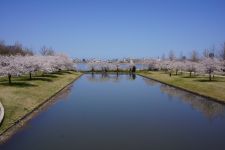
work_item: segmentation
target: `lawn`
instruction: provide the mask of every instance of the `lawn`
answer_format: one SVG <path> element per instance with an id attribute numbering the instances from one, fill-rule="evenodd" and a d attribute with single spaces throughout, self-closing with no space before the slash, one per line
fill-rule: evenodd
<path id="1" fill-rule="evenodd" d="M 33 109 L 59 91 L 67 85 L 73 81 L 81 75 L 81 73 L 70 71 L 72 72 L 63 72 L 51 74 L 41 75 L 37 75 L 32 78 L 30 81 L 28 76 L 25 76 L 16 78 L 12 78 L 12 84 L 10 85 L 9 86 L 7 78 L 0 78 L 0 100 L 3 105 L 5 109 L 5 116 L 2 124 L 0 127 L 0 133 L 1 133 L 11 125 L 23 116 L 32 111 Z"/>
<path id="2" fill-rule="evenodd" d="M 178 75 L 173 75 L 170 77 L 168 73 L 161 72 L 155 71 L 156 72 L 150 71 L 152 72 L 142 72 L 138 73 L 138 74 L 157 80 L 176 87 L 182 88 L 189 91 L 218 100 L 218 101 L 225 102 L 225 77 L 218 76 L 216 77 L 211 81 L 210 82 L 208 76 L 194 76 L 190 77 L 188 74 Z"/>

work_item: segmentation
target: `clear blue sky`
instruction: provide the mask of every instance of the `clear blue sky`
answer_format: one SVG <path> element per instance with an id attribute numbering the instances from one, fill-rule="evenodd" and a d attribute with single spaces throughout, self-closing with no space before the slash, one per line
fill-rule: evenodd
<path id="1" fill-rule="evenodd" d="M 81 58 L 86 57 L 109 58 L 120 57 L 155 57 L 160 56 L 164 53 L 167 54 L 169 50 L 174 50 L 178 56 L 182 50 L 184 54 L 189 54 L 191 50 L 195 49 L 200 52 L 205 48 L 210 48 L 214 44 L 219 48 L 220 44 L 225 41 L 225 0 L 88 0 L 4 0 L 0 0 L 0 40 L 5 40 L 6 44 L 11 44 L 17 41 L 28 47 L 38 50 L 43 45 L 50 46 L 60 51 L 63 51 L 73 57 L 77 57 Z"/>

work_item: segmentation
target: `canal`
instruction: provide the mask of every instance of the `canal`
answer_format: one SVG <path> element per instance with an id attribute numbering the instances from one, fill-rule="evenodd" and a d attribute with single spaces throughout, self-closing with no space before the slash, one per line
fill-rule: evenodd
<path id="1" fill-rule="evenodd" d="M 207 150 L 225 150 L 225 105 L 215 102 L 206 99 L 171 87 L 140 76 L 132 76 L 125 74 L 118 75 L 114 74 L 85 74 L 79 79 L 61 96 L 57 99 L 55 103 L 40 113 L 34 118 L 24 127 L 20 130 L 9 140 L 0 146 L 0 150 L 60 150 L 64 149 L 83 150 L 147 150 L 151 149 L 158 150 L 163 150 L 167 149 L 176 150 L 198 150 L 202 149 Z"/>

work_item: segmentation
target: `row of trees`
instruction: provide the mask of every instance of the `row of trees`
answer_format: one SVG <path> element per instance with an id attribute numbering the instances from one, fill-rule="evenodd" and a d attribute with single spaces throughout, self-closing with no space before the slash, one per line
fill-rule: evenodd
<path id="1" fill-rule="evenodd" d="M 89 69 L 93 72 L 96 71 L 100 71 L 104 72 L 113 71 L 119 72 L 120 71 L 126 71 L 135 72 L 136 70 L 135 63 L 132 62 L 128 63 L 113 62 L 101 61 L 96 62 L 94 61 L 89 61 L 88 64 Z"/>
<path id="2" fill-rule="evenodd" d="M 148 67 L 144 69 L 151 70 L 162 70 L 169 73 L 170 77 L 171 76 L 173 72 L 177 75 L 180 71 L 181 75 L 184 72 L 189 72 L 190 76 L 192 76 L 192 74 L 208 74 L 209 76 L 209 80 L 212 80 L 212 76 L 215 74 L 225 73 L 225 61 L 216 58 L 210 57 L 206 57 L 202 59 L 197 61 L 185 60 L 159 60 L 161 61 L 155 60 L 147 60 L 143 63 Z"/>
<path id="3" fill-rule="evenodd" d="M 178 59 L 172 59 L 174 60 L 168 59 L 163 60 L 157 59 L 143 59 L 138 62 L 138 64 L 132 62 L 128 64 L 122 64 L 118 62 L 115 62 L 111 63 L 106 61 L 90 62 L 88 64 L 91 71 L 100 71 L 100 70 L 105 72 L 110 71 L 123 71 L 127 70 L 131 71 L 134 66 L 141 65 L 141 70 L 157 71 L 161 70 L 167 72 L 171 76 L 173 72 L 177 75 L 179 73 L 189 72 L 190 76 L 194 74 L 208 74 L 209 76 L 209 80 L 212 80 L 212 76 L 216 73 L 216 74 L 223 73 L 225 72 L 225 60 L 216 58 L 217 57 L 205 57 L 195 61 L 191 60 L 183 59 L 182 60 Z"/>
<path id="4" fill-rule="evenodd" d="M 25 74 L 29 74 L 30 80 L 32 77 L 32 73 L 34 73 L 40 71 L 44 73 L 50 73 L 62 70 L 74 70 L 75 68 L 73 61 L 68 57 L 65 55 L 44 56 L 37 56 L 39 55 L 31 56 L 28 55 L 24 56 L 19 55 L 15 56 L 4 56 L 0 55 L 0 76 L 8 76 L 9 82 L 10 84 L 11 82 L 11 77 L 14 76 L 19 76 Z"/>

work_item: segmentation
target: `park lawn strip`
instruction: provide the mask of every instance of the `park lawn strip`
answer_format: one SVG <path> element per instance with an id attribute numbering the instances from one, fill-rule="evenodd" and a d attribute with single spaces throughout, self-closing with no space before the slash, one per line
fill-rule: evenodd
<path id="1" fill-rule="evenodd" d="M 0 78 L 0 100 L 5 109 L 5 116 L 3 121 L 0 127 L 0 135 L 5 130 L 12 125 L 18 120 L 30 112 L 59 91 L 79 77 L 82 74 L 78 72 L 69 71 L 65 71 L 63 72 L 41 75 L 34 76 L 32 80 L 29 80 L 29 77 L 27 76 L 20 77 L 16 78 L 12 78 L 12 83 L 10 86 L 8 83 L 7 78 Z"/>
<path id="2" fill-rule="evenodd" d="M 140 72 L 137 74 L 144 76 L 161 82 L 166 84 L 181 88 L 186 90 L 203 96 L 208 97 L 221 102 L 225 103 L 225 77 L 216 77 L 211 81 L 209 81 L 208 76 L 195 76 L 191 77 L 187 74 L 181 75 L 173 75 L 170 77 L 168 73 L 163 72 L 159 71 L 148 71 L 144 72 Z"/>

